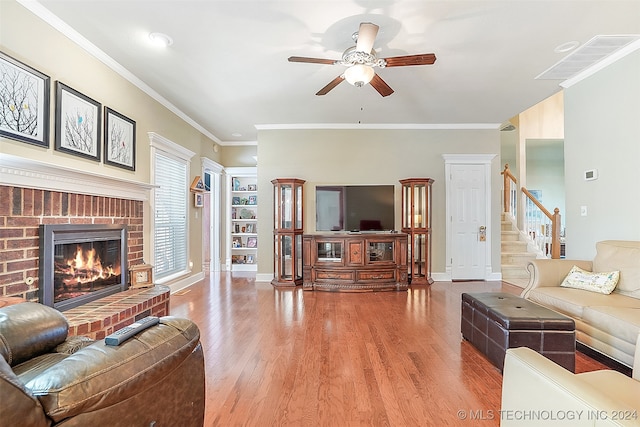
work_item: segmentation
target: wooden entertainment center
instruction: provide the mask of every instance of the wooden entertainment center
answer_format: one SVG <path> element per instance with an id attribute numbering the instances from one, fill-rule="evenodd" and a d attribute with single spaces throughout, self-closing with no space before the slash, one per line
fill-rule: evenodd
<path id="1" fill-rule="evenodd" d="M 403 233 L 342 233 L 340 234 L 307 234 L 303 236 L 303 290 L 314 290 L 352 292 L 395 290 L 408 290 L 408 235 Z"/>

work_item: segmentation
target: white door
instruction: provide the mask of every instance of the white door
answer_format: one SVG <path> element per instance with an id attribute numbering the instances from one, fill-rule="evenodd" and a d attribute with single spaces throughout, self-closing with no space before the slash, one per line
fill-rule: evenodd
<path id="1" fill-rule="evenodd" d="M 450 199 L 451 255 L 451 280 L 462 280 L 485 279 L 487 252 L 487 206 L 489 202 L 486 188 L 485 165 L 479 164 L 452 164 L 450 168 L 450 191 L 448 195 Z"/>

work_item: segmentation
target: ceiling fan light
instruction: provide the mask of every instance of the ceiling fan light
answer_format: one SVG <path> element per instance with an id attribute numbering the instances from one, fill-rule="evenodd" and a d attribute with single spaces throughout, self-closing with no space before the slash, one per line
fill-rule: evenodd
<path id="1" fill-rule="evenodd" d="M 360 87 L 365 85 L 371 81 L 375 74 L 373 68 L 369 66 L 361 64 L 356 64 L 346 69 L 344 76 L 347 82 L 357 87 Z"/>

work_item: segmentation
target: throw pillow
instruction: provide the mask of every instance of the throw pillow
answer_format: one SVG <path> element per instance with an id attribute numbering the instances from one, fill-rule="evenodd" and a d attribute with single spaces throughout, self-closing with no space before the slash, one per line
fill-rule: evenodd
<path id="1" fill-rule="evenodd" d="M 619 271 L 603 272 L 598 273 L 586 271 L 574 265 L 563 281 L 560 286 L 564 287 L 580 289 L 605 294 L 610 294 L 615 288 L 619 279 Z"/>

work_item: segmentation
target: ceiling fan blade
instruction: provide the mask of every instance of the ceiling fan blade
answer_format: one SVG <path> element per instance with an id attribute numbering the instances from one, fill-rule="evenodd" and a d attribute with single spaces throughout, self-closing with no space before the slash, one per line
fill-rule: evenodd
<path id="1" fill-rule="evenodd" d="M 384 97 L 391 95 L 395 91 L 377 74 L 375 74 L 370 83 L 372 87 Z"/>
<path id="2" fill-rule="evenodd" d="M 379 29 L 379 26 L 372 23 L 364 22 L 361 23 L 359 28 L 356 46 L 356 50 L 362 52 L 369 53 L 373 50 L 373 45 Z"/>
<path id="3" fill-rule="evenodd" d="M 344 76 L 340 75 L 333 80 L 319 91 L 315 94 L 318 96 L 321 96 L 326 94 L 334 88 L 344 80 Z"/>
<path id="4" fill-rule="evenodd" d="M 427 54 L 423 54 L 403 56 L 384 58 L 386 62 L 386 67 L 406 66 L 419 65 L 432 65 L 436 60 L 436 56 L 432 53 Z"/>
<path id="5" fill-rule="evenodd" d="M 288 58 L 289 63 L 290 62 L 312 63 L 320 64 L 324 64 L 331 65 L 335 64 L 336 60 L 328 59 L 316 58 L 302 57 L 296 56 L 292 56 Z"/>

